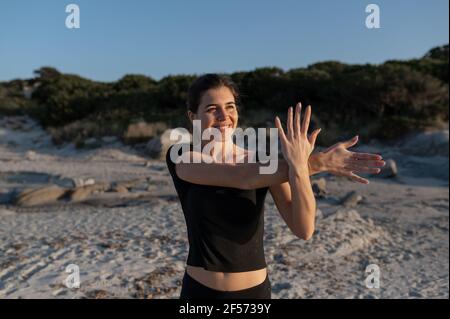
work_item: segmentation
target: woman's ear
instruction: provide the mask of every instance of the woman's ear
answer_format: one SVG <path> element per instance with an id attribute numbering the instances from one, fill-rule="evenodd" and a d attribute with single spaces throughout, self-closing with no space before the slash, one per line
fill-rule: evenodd
<path id="1" fill-rule="evenodd" d="M 195 113 L 191 112 L 193 111 L 188 110 L 187 114 L 189 119 L 190 119 L 191 123 L 196 117 Z"/>

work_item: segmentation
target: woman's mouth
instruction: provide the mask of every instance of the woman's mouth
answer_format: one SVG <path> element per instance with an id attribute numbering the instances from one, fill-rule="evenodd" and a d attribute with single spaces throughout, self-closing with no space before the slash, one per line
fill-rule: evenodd
<path id="1" fill-rule="evenodd" d="M 225 125 L 219 125 L 213 126 L 211 127 L 216 128 L 220 130 L 223 130 L 227 128 L 233 128 L 232 124 L 229 124 Z"/>

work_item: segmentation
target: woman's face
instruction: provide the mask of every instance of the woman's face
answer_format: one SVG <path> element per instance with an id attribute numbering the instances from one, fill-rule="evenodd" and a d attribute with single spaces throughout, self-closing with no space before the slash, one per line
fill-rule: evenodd
<path id="1" fill-rule="evenodd" d="M 224 136 L 225 128 L 231 128 L 233 130 L 237 127 L 238 115 L 235 99 L 229 88 L 222 86 L 222 87 L 211 89 L 205 92 L 201 98 L 197 113 L 187 112 L 191 120 L 201 120 L 201 133 L 206 129 L 213 127 L 219 129 L 222 134 L 222 139 Z"/>

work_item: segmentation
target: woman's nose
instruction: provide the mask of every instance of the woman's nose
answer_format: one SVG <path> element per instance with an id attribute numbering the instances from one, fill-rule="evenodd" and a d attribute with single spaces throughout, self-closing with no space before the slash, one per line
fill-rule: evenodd
<path id="1" fill-rule="evenodd" d="M 217 115 L 217 119 L 220 120 L 225 120 L 226 116 L 226 113 L 224 109 L 222 108 L 218 108 Z"/>

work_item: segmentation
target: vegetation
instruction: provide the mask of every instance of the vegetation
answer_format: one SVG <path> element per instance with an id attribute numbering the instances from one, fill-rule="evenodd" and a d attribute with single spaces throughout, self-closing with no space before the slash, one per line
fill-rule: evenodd
<path id="1" fill-rule="evenodd" d="M 334 61 L 328 61 L 286 71 L 275 67 L 260 68 L 249 72 L 237 72 L 230 75 L 242 92 L 241 119 L 245 126 L 263 126 L 272 125 L 275 114 L 284 116 L 287 107 L 299 101 L 313 106 L 313 125 L 322 127 L 331 140 L 357 132 L 363 137 L 368 136 L 383 139 L 395 138 L 412 131 L 435 127 L 448 122 L 448 45 L 432 49 L 420 59 L 404 61 L 388 61 L 380 65 L 350 65 Z M 51 67 L 44 67 L 35 71 L 35 78 L 0 83 L 0 114 L 28 114 L 53 131 L 65 127 L 78 128 L 82 122 L 91 123 L 91 129 L 85 131 L 83 138 L 93 134 L 127 134 L 129 125 L 137 122 L 164 123 L 168 126 L 186 126 L 185 104 L 188 87 L 195 77 L 191 75 L 168 76 L 158 81 L 143 75 L 127 75 L 115 82 L 109 83 L 96 82 L 71 74 L 63 74 Z M 26 87 L 35 87 L 30 99 L 25 98 L 23 92 Z M 65 136 L 74 136 L 68 133 L 59 135 L 59 140 Z M 96 123 L 102 129 L 94 129 Z"/>

